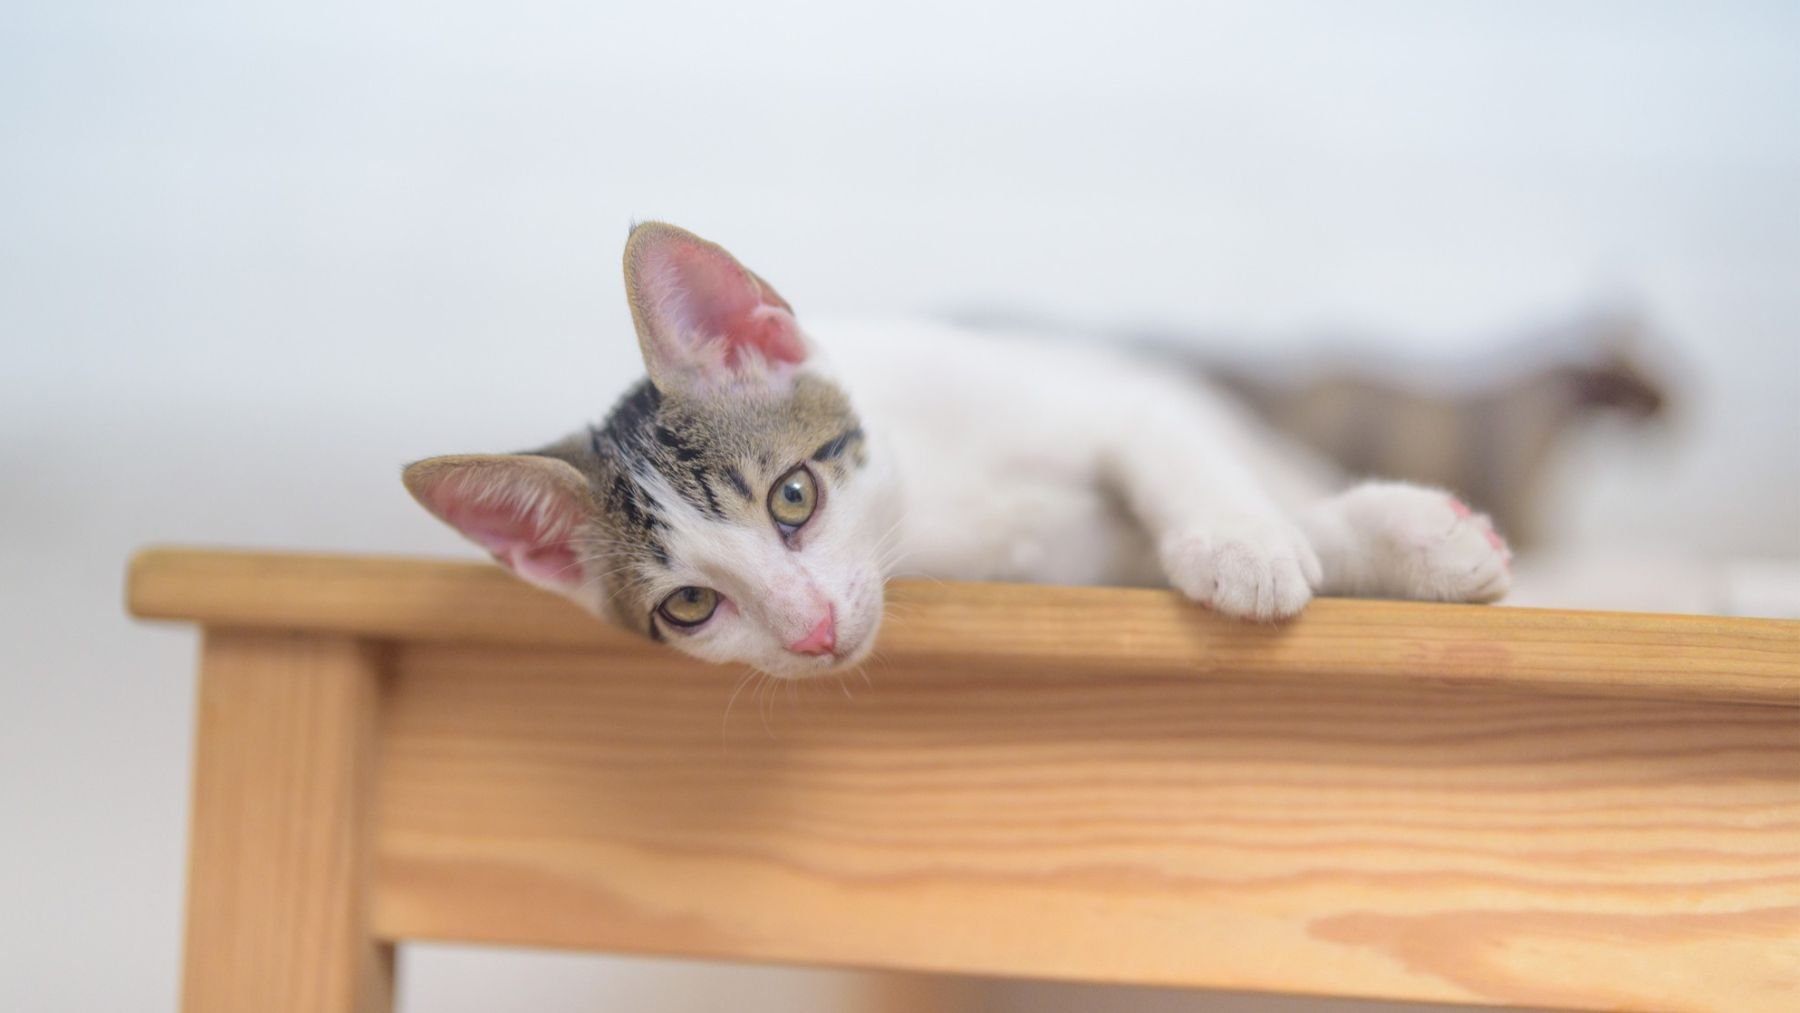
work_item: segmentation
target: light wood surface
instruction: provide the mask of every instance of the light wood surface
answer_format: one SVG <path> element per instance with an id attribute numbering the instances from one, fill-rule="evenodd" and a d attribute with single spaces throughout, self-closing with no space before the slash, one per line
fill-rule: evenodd
<path id="1" fill-rule="evenodd" d="M 1800 710 L 1325 683 L 1299 686 L 1231 676 L 1194 680 L 1059 678 L 1053 673 L 892 666 L 866 684 L 809 686 L 758 701 L 747 689 L 726 718 L 731 685 L 711 670 L 668 660 L 620 664 L 599 654 L 443 645 L 401 651 L 386 723 L 375 929 L 390 936 L 1105 981 L 1600 1009 L 1791 1010 L 1800 989 Z"/>
<path id="2" fill-rule="evenodd" d="M 156 550 L 134 561 L 128 598 L 136 614 L 205 623 L 187 966 L 188 1009 L 382 1009 L 392 984 L 385 941 L 448 940 L 951 973 L 1584 1009 L 1791 1010 L 1800 991 L 1800 623 L 1323 600 L 1283 629 L 1228 624 L 1160 592 L 933 584 L 896 586 L 878 664 L 845 681 L 737 685 L 740 670 L 702 665 L 596 621 L 489 568 L 444 563 Z"/>
<path id="3" fill-rule="evenodd" d="M 879 654 L 895 662 L 925 665 L 1027 667 L 1042 665 L 1099 678 L 1172 677 L 1232 673 L 1307 680 L 1352 679 L 1435 685 L 1506 685 L 1539 691 L 1800 706 L 1800 622 L 1328 599 L 1314 602 L 1298 620 L 1282 626 L 1257 626 L 1224 620 L 1159 590 L 901 582 L 891 586 Z M 561 599 L 525 585 L 492 566 L 412 560 L 151 548 L 132 561 L 127 600 L 134 615 L 228 626 L 333 632 L 383 639 L 599 649 L 620 660 L 659 658 L 667 649 L 592 619 Z"/>
<path id="4" fill-rule="evenodd" d="M 185 1013 L 373 1013 L 391 1009 L 391 947 L 371 936 L 368 921 L 372 782 L 380 676 L 373 649 L 346 639 L 298 634 L 214 632 L 204 642 L 197 728 L 183 976 Z"/>

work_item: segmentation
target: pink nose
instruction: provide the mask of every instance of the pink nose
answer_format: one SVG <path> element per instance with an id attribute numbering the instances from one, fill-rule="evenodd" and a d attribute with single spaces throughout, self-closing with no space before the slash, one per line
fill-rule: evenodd
<path id="1" fill-rule="evenodd" d="M 797 654 L 823 656 L 832 654 L 835 648 L 835 624 L 833 610 L 828 607 L 826 613 L 804 637 L 787 645 L 787 649 Z"/>

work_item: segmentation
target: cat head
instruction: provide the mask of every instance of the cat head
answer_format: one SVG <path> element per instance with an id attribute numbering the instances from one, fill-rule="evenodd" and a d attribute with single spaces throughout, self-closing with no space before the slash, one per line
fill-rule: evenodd
<path id="1" fill-rule="evenodd" d="M 797 677 L 838 671 L 861 663 L 871 650 L 883 611 L 884 543 L 894 532 L 898 506 L 892 463 L 874 449 L 844 391 L 829 377 L 786 300 L 722 248 L 674 226 L 650 222 L 633 228 L 624 252 L 625 285 L 648 377 L 628 392 L 601 425 L 529 454 L 434 457 L 408 466 L 403 481 L 419 502 L 524 580 L 570 598 L 585 608 L 706 661 L 746 663 L 772 675 Z"/>

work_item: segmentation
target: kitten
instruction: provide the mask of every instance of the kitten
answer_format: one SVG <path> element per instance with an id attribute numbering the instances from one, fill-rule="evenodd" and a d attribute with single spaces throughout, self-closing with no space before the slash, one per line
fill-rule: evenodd
<path id="1" fill-rule="evenodd" d="M 1459 363 L 1462 374 L 1415 379 L 1364 364 L 1352 355 L 1305 371 L 1260 369 L 1250 363 L 1209 362 L 1169 348 L 1163 354 L 1190 369 L 1203 369 L 1272 428 L 1314 449 L 1353 473 L 1382 474 L 1457 489 L 1481 503 L 1515 548 L 1540 542 L 1545 521 L 1536 508 L 1562 451 L 1590 424 L 1608 414 L 1642 437 L 1651 423 L 1669 414 L 1670 391 L 1631 318 L 1601 318 L 1539 338 L 1527 338 Z"/>
<path id="2" fill-rule="evenodd" d="M 1487 520 L 1442 491 L 1394 483 L 1366 483 L 1330 497 L 1305 459 L 1249 424 L 1231 403 L 1205 387 L 1114 350 L 919 324 L 825 328 L 842 359 L 830 364 L 776 290 L 717 245 L 665 223 L 634 227 L 623 254 L 626 290 L 648 376 L 625 395 L 603 424 L 528 454 L 441 456 L 409 465 L 403 479 L 418 501 L 522 578 L 702 660 L 746 663 L 775 676 L 799 677 L 843 670 L 867 659 L 883 615 L 883 581 L 896 571 L 956 579 L 1088 584 L 1165 584 L 1225 615 L 1268 622 L 1297 614 L 1315 593 L 1490 602 L 1508 589 L 1510 554 Z"/>

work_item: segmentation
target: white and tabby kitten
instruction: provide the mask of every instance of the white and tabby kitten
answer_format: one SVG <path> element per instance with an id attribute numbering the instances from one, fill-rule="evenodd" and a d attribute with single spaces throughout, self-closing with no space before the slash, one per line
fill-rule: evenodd
<path id="1" fill-rule="evenodd" d="M 403 478 L 416 499 L 524 579 L 703 660 L 747 663 L 772 675 L 796 677 L 840 671 L 867 658 L 883 615 L 883 582 L 895 569 L 942 578 L 1090 584 L 1171 584 L 1192 599 L 1232 617 L 1270 621 L 1297 614 L 1315 593 L 1468 601 L 1496 600 L 1509 586 L 1509 552 L 1487 521 L 1444 492 L 1394 483 L 1366 483 L 1330 497 L 1311 464 L 1248 424 L 1230 403 L 1192 381 L 1107 349 L 917 324 L 823 329 L 839 359 L 830 365 L 776 290 L 718 246 L 673 226 L 650 222 L 634 228 L 625 247 L 625 285 L 648 376 L 625 395 L 603 424 L 528 454 L 441 456 L 409 465 Z"/>

